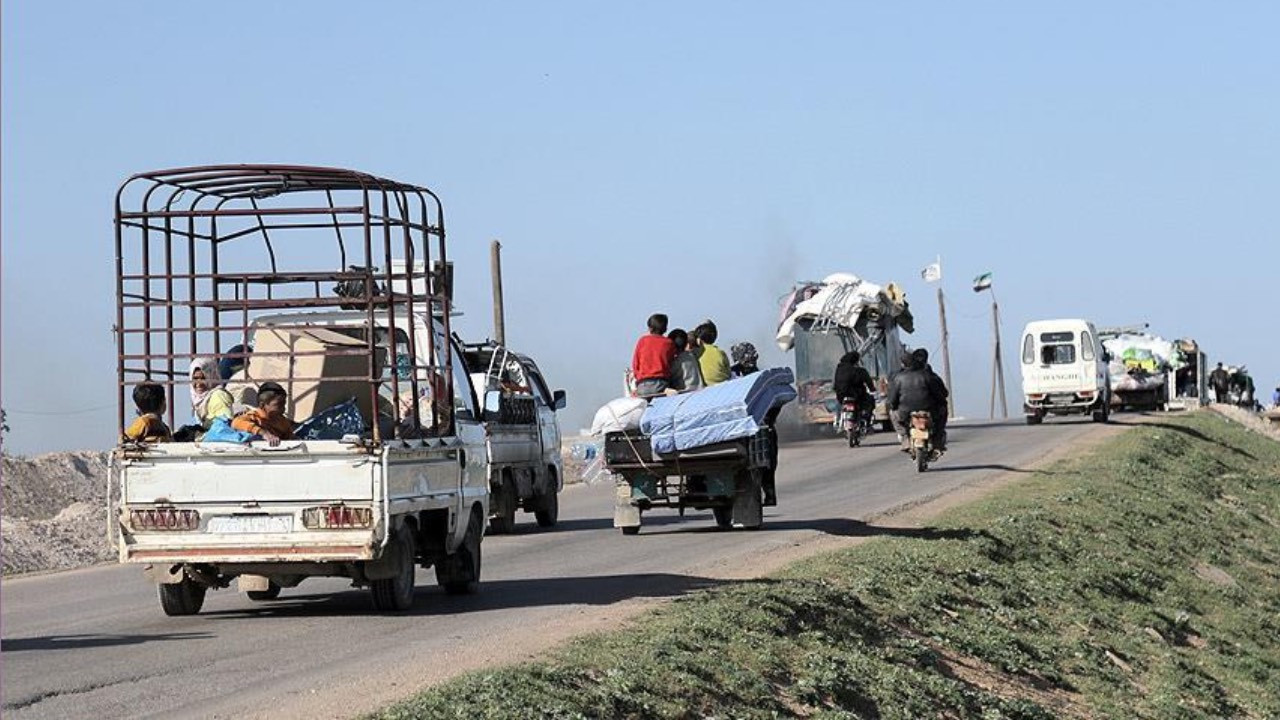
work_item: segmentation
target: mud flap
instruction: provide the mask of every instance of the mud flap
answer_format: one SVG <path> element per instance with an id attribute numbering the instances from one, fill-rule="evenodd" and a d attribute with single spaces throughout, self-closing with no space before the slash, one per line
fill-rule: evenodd
<path id="1" fill-rule="evenodd" d="M 761 527 L 763 521 L 761 477 L 761 472 L 757 469 L 739 472 L 731 512 L 732 517 L 731 522 L 733 527 L 753 529 Z"/>
<path id="2" fill-rule="evenodd" d="M 641 527 L 641 516 L 639 507 L 632 502 L 632 485 L 626 480 L 620 476 L 616 479 L 615 488 L 615 500 L 614 527 L 620 528 Z"/>
<path id="3" fill-rule="evenodd" d="M 177 584 L 183 581 L 185 575 L 181 564 L 169 565 L 154 565 L 148 564 L 143 569 L 143 573 L 146 578 L 157 584 Z"/>
<path id="4" fill-rule="evenodd" d="M 240 592 L 269 592 L 271 580 L 267 576 L 258 575 L 244 574 L 237 577 L 237 587 Z"/>
<path id="5" fill-rule="evenodd" d="M 403 546 L 398 542 L 391 541 L 386 544 L 381 555 L 378 559 L 364 563 L 363 570 L 364 578 L 368 580 L 386 580 L 395 577 L 401 569 L 400 562 L 400 555 Z M 395 539 L 395 532 L 391 537 Z"/>

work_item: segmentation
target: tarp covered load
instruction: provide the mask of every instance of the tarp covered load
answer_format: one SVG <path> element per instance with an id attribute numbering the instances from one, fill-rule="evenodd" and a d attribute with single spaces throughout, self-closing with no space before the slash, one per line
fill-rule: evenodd
<path id="1" fill-rule="evenodd" d="M 894 282 L 885 287 L 865 281 L 855 275 L 847 273 L 835 273 L 828 276 L 820 283 L 802 283 L 784 300 L 776 339 L 780 350 L 789 351 L 794 344 L 795 328 L 797 324 L 817 323 L 854 328 L 864 313 L 889 316 L 908 333 L 914 331 L 913 320 L 903 292 Z"/>
<path id="2" fill-rule="evenodd" d="M 1127 333 L 1104 339 L 1103 346 L 1111 355 L 1110 369 L 1113 391 L 1127 392 L 1156 389 L 1165 386 L 1167 370 L 1176 370 L 1185 363 L 1184 356 L 1177 345 L 1158 336 L 1144 333 Z"/>
<path id="3" fill-rule="evenodd" d="M 641 419 L 641 430 L 650 436 L 653 452 L 664 454 L 749 437 L 759 432 L 769 412 L 795 399 L 794 376 L 789 367 L 768 369 L 693 392 L 659 398 L 652 401 Z"/>

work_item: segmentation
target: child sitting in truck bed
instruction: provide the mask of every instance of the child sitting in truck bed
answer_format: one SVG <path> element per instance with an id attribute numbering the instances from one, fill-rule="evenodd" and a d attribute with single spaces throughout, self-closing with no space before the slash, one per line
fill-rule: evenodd
<path id="1" fill-rule="evenodd" d="M 147 443 L 168 442 L 172 441 L 171 431 L 161 417 L 166 407 L 165 390 L 160 384 L 145 382 L 135 386 L 132 396 L 139 416 L 124 432 L 124 440 Z"/>
<path id="2" fill-rule="evenodd" d="M 261 384 L 258 389 L 258 406 L 233 418 L 231 425 L 233 429 L 259 435 L 272 446 L 278 446 L 281 440 L 293 439 L 296 423 L 284 414 L 287 398 L 287 394 L 283 387 L 277 383 L 268 381 Z"/>

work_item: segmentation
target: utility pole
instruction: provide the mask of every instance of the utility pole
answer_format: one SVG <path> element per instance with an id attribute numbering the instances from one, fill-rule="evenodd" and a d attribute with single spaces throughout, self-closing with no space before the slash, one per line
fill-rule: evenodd
<path id="1" fill-rule="evenodd" d="M 1002 349 L 1000 333 L 999 310 L 994 290 L 992 288 L 992 312 L 994 341 L 993 372 L 989 414 L 991 418 L 995 419 L 995 410 L 997 391 L 1000 401 L 1002 418 L 1008 418 L 1008 412 L 1004 381 L 1004 374 L 1002 360 Z"/>
<path id="2" fill-rule="evenodd" d="M 952 384 L 949 355 L 949 336 L 946 317 L 944 295 L 940 285 L 937 290 L 939 310 L 941 335 L 943 379 L 948 389 L 948 418 L 954 418 L 954 393 Z"/>
<path id="3" fill-rule="evenodd" d="M 494 340 L 499 344 L 505 346 L 505 331 L 501 265 L 501 243 L 495 238 L 491 244 L 491 271 L 493 290 Z"/>

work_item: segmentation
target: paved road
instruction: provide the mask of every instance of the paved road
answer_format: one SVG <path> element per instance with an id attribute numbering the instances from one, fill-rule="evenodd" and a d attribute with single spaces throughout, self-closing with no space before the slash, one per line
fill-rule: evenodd
<path id="1" fill-rule="evenodd" d="M 202 615 L 167 619 L 160 610 L 155 591 L 136 567 L 111 566 L 3 582 L 3 714 L 6 719 L 83 717 L 342 717 L 373 709 L 416 688 L 467 668 L 526 657 L 565 637 L 607 627 L 651 602 L 752 574 L 762 558 L 803 552 L 795 547 L 828 536 L 861 536 L 878 532 L 863 520 L 895 507 L 929 498 L 992 474 L 1021 471 L 1053 451 L 1110 429 L 1079 421 L 1052 421 L 1034 429 L 1016 423 L 960 425 L 952 429 L 952 451 L 931 471 L 919 476 L 884 434 L 871 437 L 870 445 L 852 451 L 835 439 L 784 446 L 779 474 L 780 506 L 766 509 L 766 527 L 758 532 L 716 530 L 709 513 L 660 510 L 647 514 L 641 535 L 627 538 L 611 527 L 613 486 L 571 486 L 562 496 L 560 526 L 543 532 L 522 514 L 517 534 L 484 540 L 484 581 L 479 595 L 447 598 L 434 584 L 433 572 L 419 570 L 416 608 L 408 614 L 374 614 L 367 595 L 340 580 L 311 580 L 268 603 L 255 603 L 231 590 L 210 593 Z"/>

